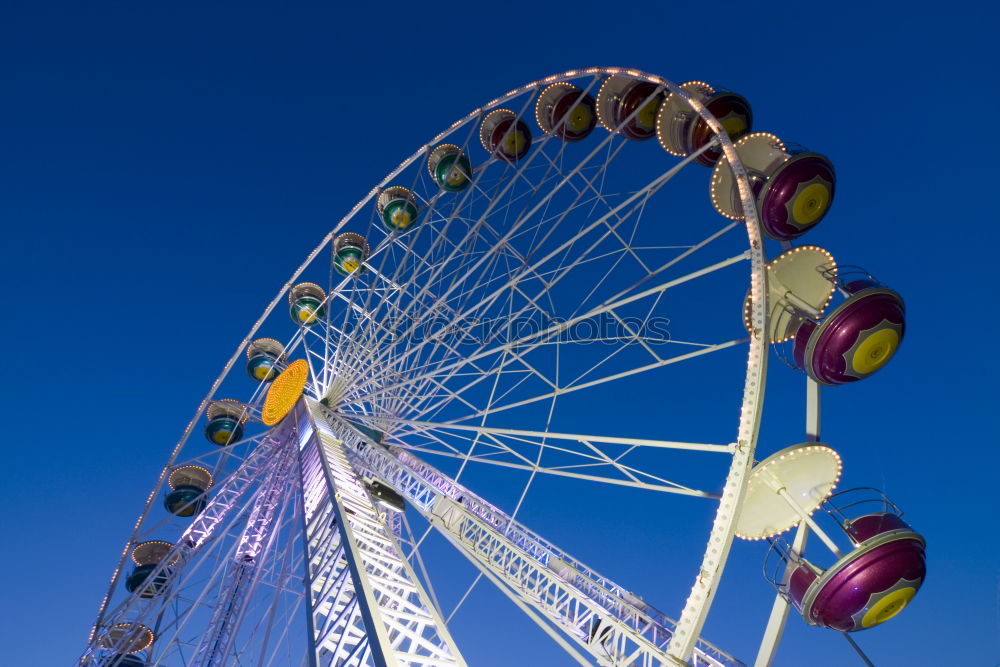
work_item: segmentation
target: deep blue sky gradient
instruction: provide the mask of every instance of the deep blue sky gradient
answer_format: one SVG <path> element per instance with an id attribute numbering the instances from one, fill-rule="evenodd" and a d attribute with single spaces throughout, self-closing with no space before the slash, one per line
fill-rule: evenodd
<path id="1" fill-rule="evenodd" d="M 930 576 L 912 606 L 891 623 L 857 636 L 877 665 L 993 665 L 1000 662 L 1000 545 L 996 515 L 995 302 L 996 245 L 995 12 L 970 5 L 903 3 L 559 3 L 441 4 L 10 2 L 0 5 L 0 274 L 5 368 L 3 448 L 6 464 L 2 569 L 4 665 L 44 666 L 70 663 L 79 653 L 121 545 L 173 443 L 205 390 L 261 308 L 320 237 L 391 168 L 452 121 L 502 92 L 551 73 L 597 64 L 635 67 L 679 81 L 698 78 L 739 91 L 752 101 L 758 127 L 830 155 L 838 170 L 838 198 L 828 219 L 808 237 L 845 262 L 864 265 L 904 294 L 908 304 L 908 334 L 897 359 L 872 380 L 824 392 L 824 437 L 845 454 L 845 483 L 884 487 L 928 540 Z M 772 595 L 758 575 L 763 546 L 738 543 L 706 635 L 745 661 L 752 660 Z M 457 617 L 457 633 L 477 644 L 475 667 L 511 664 L 497 652 L 520 646 L 522 666 L 570 664 L 537 631 L 516 619 L 509 603 L 484 590 Z M 637 591 L 662 590 L 661 580 L 687 590 L 692 572 L 663 572 L 653 539 L 613 540 L 611 526 L 589 526 L 599 549 L 578 554 L 611 576 L 627 578 Z M 855 665 L 845 641 L 791 617 L 777 665 Z M 768 453 L 801 438 L 801 383 L 775 361 L 768 399 Z M 533 514 L 556 543 L 580 531 L 542 508 Z M 649 534 L 669 529 L 669 515 L 649 513 Z M 681 600 L 647 598 L 675 616 Z"/>

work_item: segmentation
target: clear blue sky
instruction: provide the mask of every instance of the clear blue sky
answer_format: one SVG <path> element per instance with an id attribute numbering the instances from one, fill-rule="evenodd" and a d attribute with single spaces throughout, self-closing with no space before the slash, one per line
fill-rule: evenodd
<path id="1" fill-rule="evenodd" d="M 634 3 L 431 4 L 20 2 L 0 6 L 0 204 L 5 372 L 3 448 L 6 458 L 1 638 L 7 665 L 64 665 L 77 657 L 116 557 L 160 467 L 195 406 L 260 309 L 319 238 L 398 161 L 465 112 L 520 84 L 566 69 L 598 64 L 632 66 L 678 81 L 699 78 L 739 91 L 752 101 L 758 127 L 828 154 L 839 172 L 837 200 L 826 221 L 808 237 L 845 261 L 866 266 L 905 295 L 908 333 L 898 357 L 874 379 L 826 392 L 824 437 L 844 454 L 847 484 L 883 486 L 928 540 L 929 578 L 911 607 L 892 622 L 857 636 L 877 665 L 993 665 L 1000 662 L 1000 575 L 996 512 L 995 359 L 995 205 L 996 14 L 970 5 L 903 3 Z M 772 595 L 758 575 L 763 547 L 739 544 L 707 636 L 740 658 L 751 661 Z M 664 578 L 686 590 L 691 573 L 665 573 L 650 542 L 602 540 L 595 525 L 597 552 L 579 555 L 636 590 L 661 590 Z M 778 665 L 853 665 L 844 640 L 791 618 Z M 772 365 L 782 376 L 769 396 L 768 418 L 780 423 L 783 401 L 789 402 L 787 425 L 772 426 L 776 440 L 799 437 L 800 401 L 792 371 Z M 490 664 L 493 647 L 509 646 L 503 624 L 460 613 L 461 635 L 482 643 L 477 666 Z M 566 664 L 537 631 L 521 622 L 525 665 Z M 484 595 L 477 603 L 511 617 L 510 604 Z M 675 616 L 681 601 L 646 597 Z M 670 517 L 649 516 L 649 531 L 666 530 Z M 794 440 L 764 445 L 765 454 Z"/>

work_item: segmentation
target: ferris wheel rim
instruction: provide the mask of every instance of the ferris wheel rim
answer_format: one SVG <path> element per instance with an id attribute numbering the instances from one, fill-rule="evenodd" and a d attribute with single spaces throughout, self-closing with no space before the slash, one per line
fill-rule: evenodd
<path id="1" fill-rule="evenodd" d="M 760 421 L 761 400 L 766 376 L 766 340 L 753 332 L 749 338 L 748 367 L 745 379 L 738 436 L 733 445 L 725 445 L 732 458 L 710 539 L 710 543 L 695 588 L 682 613 L 670 651 L 675 657 L 685 659 L 698 637 L 731 541 L 735 532 L 735 520 L 746 483 L 745 477 L 753 458 Z M 590 68 L 583 70 L 572 70 L 540 79 L 513 90 L 472 111 L 421 147 L 394 169 L 347 213 L 307 256 L 256 321 L 212 385 L 168 459 L 127 544 L 132 545 L 139 528 L 189 436 L 221 385 L 266 320 L 309 265 L 351 220 L 375 199 L 401 173 L 415 162 L 426 158 L 434 146 L 447 139 L 460 129 L 482 117 L 485 112 L 528 92 L 583 76 L 626 76 L 656 84 L 675 94 L 686 95 L 680 87 L 660 77 L 635 70 L 620 68 Z M 767 331 L 767 312 L 763 287 L 765 278 L 763 238 L 742 165 L 725 131 L 696 99 L 691 104 L 714 132 L 721 149 L 733 167 L 747 214 L 743 222 L 748 235 L 751 282 L 751 293 L 756 292 L 750 319 L 755 332 Z M 713 542 L 724 551 L 721 557 L 708 558 Z M 714 582 L 703 574 L 715 570 Z M 119 564 L 115 576 L 122 572 Z M 306 334 L 300 334 L 304 344 Z M 98 623 L 104 611 L 103 603 Z"/>

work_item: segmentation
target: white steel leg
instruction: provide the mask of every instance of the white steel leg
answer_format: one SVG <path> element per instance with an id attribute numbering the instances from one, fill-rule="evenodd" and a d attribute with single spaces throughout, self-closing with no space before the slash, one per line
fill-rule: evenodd
<path id="1" fill-rule="evenodd" d="M 362 664 L 366 651 L 377 667 L 462 667 L 466 665 L 448 631 L 404 555 L 382 512 L 376 507 L 357 468 L 349 462 L 344 445 L 328 428 L 317 428 L 305 403 L 300 401 L 293 416 L 298 424 L 306 514 L 312 622 L 318 665 Z M 313 409 L 322 410 L 318 403 L 312 403 Z"/>
<path id="2" fill-rule="evenodd" d="M 343 438 L 351 456 L 400 493 L 412 507 L 418 511 L 493 582 L 502 582 L 501 592 L 512 594 L 521 610 L 535 610 L 529 614 L 547 632 L 551 634 L 553 625 L 576 645 L 569 654 L 577 660 L 581 649 L 599 664 L 626 664 L 647 667 L 675 664 L 665 651 L 673 632 L 674 622 L 628 591 L 586 566 L 452 479 L 404 449 L 362 441 L 358 431 L 318 404 L 312 403 L 318 429 Z M 720 667 L 737 663 L 732 658 L 699 637 L 693 650 L 696 664 Z M 573 644 L 558 642 L 565 648 Z"/>
<path id="3" fill-rule="evenodd" d="M 754 665 L 754 667 L 770 667 L 782 636 L 790 605 L 786 597 L 779 593 L 776 596 Z M 820 385 L 811 378 L 806 378 L 806 439 L 810 442 L 819 442 L 821 435 L 821 416 Z M 805 548 L 808 536 L 808 524 L 803 520 L 798 527 L 793 542 L 792 548 L 795 554 L 802 554 Z M 785 574 L 790 567 L 788 564 Z"/>
<path id="4" fill-rule="evenodd" d="M 775 598 L 765 631 L 753 667 L 769 667 L 772 663 L 782 636 L 790 607 L 790 603 L 786 597 L 779 593 Z M 808 528 L 806 523 L 802 522 L 798 526 L 792 546 L 794 553 L 800 554 L 804 551 L 808 536 Z M 791 565 L 787 565 L 786 574 Z"/>

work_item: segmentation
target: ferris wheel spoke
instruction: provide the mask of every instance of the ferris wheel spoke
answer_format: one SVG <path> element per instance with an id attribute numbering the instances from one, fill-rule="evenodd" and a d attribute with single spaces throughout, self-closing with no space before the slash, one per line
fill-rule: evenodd
<path id="1" fill-rule="evenodd" d="M 387 364 L 384 365 L 384 373 L 390 373 L 396 375 L 400 372 L 395 369 L 393 364 Z M 373 381 L 377 381 L 385 376 L 379 374 L 378 372 L 374 372 L 368 377 Z M 444 344 L 447 349 L 453 354 L 457 355 L 458 351 L 445 341 Z M 476 370 L 480 370 L 477 367 Z"/>
<path id="2" fill-rule="evenodd" d="M 446 310 L 453 314 L 450 321 L 457 319 L 456 309 L 447 305 L 448 302 L 438 299 L 428 308 L 423 312 L 433 315 L 441 310 Z M 472 294 L 476 288 L 482 281 L 483 276 L 488 278 L 488 273 L 484 271 L 481 275 L 480 280 L 475 284 L 471 285 L 467 288 L 452 295 L 456 298 L 461 298 L 467 294 Z M 414 327 L 425 324 L 426 314 L 411 322 L 411 338 L 413 333 L 415 333 Z M 454 284 L 458 284 L 467 280 L 468 274 L 460 278 L 456 278 Z M 425 340 L 430 340 L 435 334 L 428 334 Z M 496 262 L 498 258 L 490 258 L 491 263 Z M 405 362 L 406 358 L 401 358 L 399 362 Z M 406 333 L 400 339 L 406 340 Z M 415 352 L 423 352 L 422 349 Z M 415 354 L 410 356 L 420 356 Z"/>
<path id="3" fill-rule="evenodd" d="M 517 272 L 522 275 L 513 281 L 508 276 L 513 272 L 509 271 L 503 275 L 502 282 L 493 292 L 478 303 L 471 307 L 467 303 L 463 307 L 461 314 L 457 315 L 453 321 L 448 323 L 449 327 L 456 321 L 473 316 L 476 311 L 481 312 L 501 296 L 509 288 L 515 288 L 527 299 L 530 304 L 542 309 L 533 298 L 521 289 L 518 283 L 526 277 L 536 276 L 546 290 L 552 286 L 539 272 L 536 267 L 528 264 L 518 256 Z M 471 298 L 478 288 L 485 288 L 492 282 L 496 282 L 496 279 L 485 282 L 481 279 L 465 291 Z M 542 219 L 534 229 L 559 222 Z M 509 248 L 511 242 L 497 239 L 497 243 Z M 526 228 L 524 232 L 531 231 L 531 228 Z"/>
<path id="4" fill-rule="evenodd" d="M 638 484 L 642 483 L 640 477 L 651 483 L 655 483 L 684 491 L 694 491 L 692 488 L 653 474 L 641 469 L 621 463 L 621 459 L 634 447 L 619 454 L 613 458 L 588 440 L 579 441 L 587 450 L 573 449 L 553 444 L 545 437 L 539 441 L 500 435 L 488 431 L 479 433 L 473 444 L 465 454 L 466 462 L 493 463 L 502 455 L 512 455 L 515 459 L 514 464 L 528 466 L 534 472 L 549 473 L 587 468 L 604 467 L 614 469 L 623 477 Z M 575 461 L 581 460 L 584 462 L 539 465 L 544 453 Z M 484 444 L 490 451 L 471 456 L 479 435 L 484 435 L 488 441 Z M 440 433 L 430 434 L 426 431 L 421 431 L 420 435 L 428 435 L 439 444 L 443 442 Z M 534 460 L 519 450 L 525 448 L 538 450 Z M 448 447 L 451 453 L 445 455 L 452 456 L 457 448 Z M 601 476 L 603 480 L 611 479 L 617 481 L 621 479 Z M 423 451 L 430 453 L 435 451 L 426 447 Z M 408 449 L 410 445 L 399 445 Z"/>
<path id="5" fill-rule="evenodd" d="M 647 197 L 665 184 L 679 170 L 679 166 L 669 170 L 642 189 L 631 195 L 609 212 L 579 231 L 570 239 L 534 262 L 533 267 L 537 268 L 558 255 L 578 240 L 602 224 L 611 216 L 619 213 L 628 206 L 633 204 L 642 197 Z M 426 340 L 418 343 L 405 354 L 409 355 L 414 354 L 427 344 Z M 498 297 L 506 287 L 501 287 L 484 300 L 488 302 Z M 511 277 L 511 282 L 515 282 L 525 273 L 521 272 Z M 456 321 L 454 320 L 445 326 L 453 326 Z M 563 275 L 567 274 L 570 269 L 564 269 Z M 460 316 L 467 316 L 469 312 L 465 311 Z M 596 247 L 600 241 L 600 239 L 591 246 Z"/>
<path id="6" fill-rule="evenodd" d="M 490 227 L 486 226 L 491 232 L 502 251 L 506 251 L 517 263 L 517 268 L 522 268 L 539 280 L 546 289 L 550 288 L 551 284 L 547 283 L 544 277 L 529 265 L 527 256 L 521 253 L 508 241 L 503 241 L 498 233 Z M 487 282 L 479 281 L 461 295 L 470 298 L 480 289 L 488 287 L 492 283 L 502 280 L 506 281 L 508 276 L 512 271 L 513 267 L 508 266 L 507 271 L 502 278 L 498 276 Z M 544 307 L 536 302 L 535 298 L 522 289 L 518 281 L 508 286 L 517 292 L 530 304 L 535 306 L 537 310 L 544 311 Z M 461 307 L 468 308 L 467 300 Z"/>
<path id="7" fill-rule="evenodd" d="M 649 325 L 653 312 L 662 298 L 663 293 L 659 293 L 656 297 L 642 320 L 638 325 L 641 328 L 638 330 L 615 311 L 610 312 L 617 323 L 628 334 L 620 339 L 627 344 L 639 344 L 655 361 L 662 361 L 662 358 L 652 349 L 651 345 L 660 342 L 660 340 L 640 334 L 639 330 L 645 330 Z"/>
<path id="8" fill-rule="evenodd" d="M 481 350 L 487 341 L 488 343 L 489 337 L 484 336 L 481 341 L 479 348 Z M 511 314 L 506 315 L 508 321 L 513 320 L 515 316 Z M 442 358 L 437 361 L 439 365 L 445 361 L 447 361 L 447 358 Z M 442 341 L 446 340 L 445 336 L 438 336 L 439 341 L 444 342 Z M 523 308 L 517 312 L 519 314 L 523 313 L 525 309 Z M 421 370 L 418 368 L 416 369 L 411 367 L 410 371 L 415 370 Z M 462 358 L 462 355 L 457 355 L 457 358 Z M 488 356 L 487 354 L 482 356 Z"/>
<path id="9" fill-rule="evenodd" d="M 503 358 L 499 360 L 498 368 L 489 369 L 482 369 L 480 377 L 485 379 L 495 374 L 500 372 L 508 366 L 511 360 L 515 360 L 531 375 L 539 379 L 543 384 L 547 385 L 554 390 L 558 388 L 556 383 L 548 378 L 540 371 L 529 363 L 519 354 L 512 349 L 503 351 Z M 437 382 L 438 386 L 448 392 L 450 396 L 456 397 L 459 395 L 448 389 L 442 382 Z M 421 393 L 418 387 L 417 394 Z M 446 380 L 453 376 L 449 375 Z M 429 381 L 433 376 L 427 378 Z"/>
<path id="10" fill-rule="evenodd" d="M 359 291 L 354 284 L 351 284 L 351 288 L 348 295 L 344 295 L 342 290 L 338 290 L 336 293 L 346 304 L 341 318 L 339 327 L 342 332 L 348 332 L 351 325 L 351 318 L 352 314 L 366 314 L 365 307 L 354 302 Z M 350 350 L 344 350 L 341 345 L 333 345 L 334 349 L 335 359 L 350 359 Z M 351 341 L 350 336 L 341 336 L 337 341 Z M 330 328 L 328 327 L 326 331 L 326 339 L 329 340 L 329 334 Z M 347 347 L 353 347 L 353 344 L 349 343 Z"/>
<path id="11" fill-rule="evenodd" d="M 608 219 L 604 219 L 603 224 L 615 239 L 620 242 L 624 251 L 630 254 L 639 265 L 645 273 L 649 273 L 649 268 L 632 248 L 630 243 L 623 238 L 617 230 L 618 224 L 611 224 Z M 569 184 L 574 191 L 582 195 L 583 191 L 590 192 L 594 198 L 593 202 L 603 204 L 606 209 L 613 209 L 613 205 L 608 200 L 603 192 L 594 185 L 592 180 L 584 179 L 579 179 L 583 182 L 583 186 L 579 189 L 571 180 Z M 641 213 L 640 212 L 635 221 L 637 226 Z M 644 205 L 646 200 L 642 200 Z"/>
<path id="12" fill-rule="evenodd" d="M 442 423 L 405 419 L 387 415 L 386 420 L 391 423 L 417 427 L 421 429 L 429 429 L 445 431 L 457 431 L 489 433 L 499 436 L 516 436 L 530 438 L 541 438 L 561 440 L 583 443 L 600 443 L 629 446 L 696 451 L 731 454 L 733 445 L 713 444 L 613 436 L 573 434 L 553 431 L 540 431 L 471 425 L 448 422 Z"/>
<path id="13" fill-rule="evenodd" d="M 463 397 L 456 394 L 436 378 L 429 378 L 423 384 L 432 383 L 441 391 L 442 400 L 436 404 L 418 411 L 415 405 L 411 404 L 409 413 L 433 414 L 438 407 L 455 400 L 474 410 L 476 406 Z M 418 386 L 416 391 L 410 393 L 419 404 L 432 400 L 436 397 L 423 391 Z M 499 380 L 499 374 L 494 378 L 494 385 L 490 393 L 490 397 L 487 404 L 491 405 L 495 397 L 496 387 Z M 487 373 L 483 370 L 477 368 L 475 375 L 481 378 L 487 377 Z M 499 359 L 501 363 L 505 360 L 506 354 Z"/>
<path id="14" fill-rule="evenodd" d="M 390 317 L 390 323 L 394 321 L 403 321 L 405 309 L 398 309 L 396 313 L 392 312 L 395 308 L 392 301 L 387 299 L 384 303 L 388 313 L 392 313 Z M 450 307 L 446 304 L 437 303 L 436 307 L 428 309 L 432 314 L 435 312 L 442 312 L 446 314 L 450 313 Z M 394 340 L 396 336 L 391 328 L 383 331 L 383 339 L 391 336 Z M 373 345 L 364 346 L 363 343 L 358 343 L 355 349 L 363 349 L 364 347 L 373 350 L 378 348 Z M 372 353 L 369 352 L 366 356 L 365 361 L 373 361 L 378 362 L 372 358 Z M 374 336 L 371 336 L 368 342 L 371 342 Z"/>
<path id="15" fill-rule="evenodd" d="M 505 366 L 510 355 L 509 351 L 505 351 L 496 360 L 496 365 L 477 376 L 472 375 L 476 378 L 461 388 L 464 391 L 490 378 L 494 378 L 494 384 L 488 405 L 518 388 L 534 374 L 530 369 L 510 369 Z M 416 392 L 419 397 L 417 405 L 426 405 L 418 411 L 413 411 L 425 415 L 432 415 L 438 410 L 456 399 L 467 406 L 472 404 L 462 398 L 462 394 L 446 386 L 443 382 L 435 380 L 435 384 L 441 389 L 442 393 L 438 401 L 427 406 L 426 404 L 437 397 L 433 395 Z M 517 378 L 513 385 L 509 386 L 498 397 L 496 393 L 497 385 L 502 374 L 513 374 Z M 452 377 L 452 372 L 444 380 L 446 381 Z M 479 410 L 478 406 L 472 405 L 472 409 Z"/>
<path id="16" fill-rule="evenodd" d="M 344 311 L 341 329 L 346 330 L 351 311 L 363 315 L 372 311 L 372 301 L 378 297 L 380 301 L 385 298 L 385 293 L 377 287 L 365 287 L 359 284 L 362 278 L 354 274 L 354 276 L 343 276 L 336 290 L 331 290 L 331 295 L 336 294 L 348 305 Z M 386 236 L 376 247 L 366 264 L 367 268 L 379 275 L 384 271 L 386 265 L 393 256 L 395 245 L 393 236 Z M 364 303 L 355 303 L 357 296 L 363 291 Z M 349 336 L 338 342 L 354 343 Z M 348 297 L 343 296 L 345 291 L 350 292 Z M 370 324 L 375 324 L 376 320 L 371 320 Z M 339 352 L 341 346 L 335 346 Z M 380 264 L 375 266 L 376 259 Z M 370 221 L 369 228 L 373 225 Z M 330 315 L 328 312 L 328 323 Z"/>
<path id="17" fill-rule="evenodd" d="M 646 298 L 658 295 L 667 290 L 735 263 L 747 259 L 746 252 L 645 290 L 611 302 L 565 321 L 545 328 L 541 330 L 477 353 L 438 368 L 438 373 L 456 369 L 468 363 L 504 352 L 538 339 L 544 340 L 549 336 L 560 333 L 578 323 Z M 638 368 L 609 376 L 601 380 L 593 381 L 579 385 L 572 390 L 577 390 L 614 379 L 666 365 L 733 345 L 746 339 L 742 338 L 737 340 L 717 344 L 707 345 L 698 351 L 661 360 Z M 418 382 L 426 377 L 426 372 L 400 382 L 402 384 L 410 384 Z M 558 393 L 564 393 L 568 390 L 562 390 Z M 393 385 L 386 388 L 391 390 Z"/>
<path id="18" fill-rule="evenodd" d="M 378 476 L 402 491 L 408 500 L 436 528 L 477 566 L 487 579 L 499 586 L 530 616 L 537 610 L 560 625 L 562 630 L 598 659 L 607 659 L 600 646 L 586 641 L 587 631 L 605 615 L 623 621 L 623 625 L 611 624 L 609 632 L 622 632 L 612 642 L 628 644 L 630 653 L 634 652 L 628 663 L 655 664 L 664 646 L 673 633 L 674 621 L 629 592 L 529 530 L 458 483 L 406 451 L 374 445 L 356 451 Z M 694 647 L 698 660 L 710 665 L 720 665 L 733 660 L 699 638 Z"/>
<path id="19" fill-rule="evenodd" d="M 475 410 L 475 405 L 460 395 L 456 394 L 443 383 L 434 376 L 430 376 L 422 383 L 413 387 L 412 391 L 408 392 L 410 413 L 414 413 L 418 411 L 419 406 L 426 403 L 434 398 L 434 394 L 426 390 L 426 385 L 433 385 L 440 393 L 442 397 L 446 397 L 450 400 L 455 400 Z M 486 377 L 489 373 L 488 369 L 481 368 L 473 362 L 472 367 L 472 374 L 481 377 Z"/>
<path id="20" fill-rule="evenodd" d="M 447 312 L 454 313 L 454 309 L 450 308 L 446 304 L 443 309 L 447 309 Z M 445 341 L 443 338 L 439 337 L 440 338 L 434 342 L 437 344 L 439 344 Z M 434 352 L 432 349 L 431 355 L 433 356 Z M 461 293 L 459 293 L 458 296 L 461 296 Z"/>
<path id="21" fill-rule="evenodd" d="M 501 197 L 513 187 L 517 180 L 516 175 L 522 172 L 529 167 L 535 156 L 530 156 L 527 160 L 514 170 L 514 177 L 510 178 L 503 186 L 499 195 L 494 196 L 484 213 L 478 219 L 476 223 L 469 231 L 467 238 L 473 239 L 478 238 L 479 229 L 486 219 L 494 207 L 494 202 Z M 456 245 L 454 249 L 449 253 L 445 260 L 435 267 L 428 281 L 429 285 L 436 281 L 438 276 L 445 266 L 449 265 L 461 247 Z M 425 285 L 421 290 L 420 297 L 427 288 Z M 447 291 L 439 300 L 447 297 L 449 292 Z M 482 259 L 479 259 L 476 264 L 481 263 Z M 404 316 L 409 312 L 403 312 Z"/>
<path id="22" fill-rule="evenodd" d="M 404 450 L 463 460 L 463 466 L 469 463 L 482 464 L 526 471 L 532 473 L 566 477 L 587 481 L 710 498 L 718 498 L 718 494 L 700 491 L 631 466 L 624 465 L 590 445 L 591 452 L 570 449 L 549 444 L 522 440 L 518 444 L 538 449 L 533 459 L 492 433 L 478 434 L 474 437 L 465 437 L 457 439 L 471 444 L 464 450 L 443 438 L 441 433 L 424 430 L 419 432 L 403 432 L 392 438 L 395 444 Z M 551 455 L 570 457 L 585 463 L 558 465 L 541 465 L 539 461 L 546 450 Z M 617 471 L 620 476 L 592 475 L 576 472 L 577 468 L 602 466 Z M 490 451 L 472 455 L 478 444 Z M 431 440 L 422 442 L 410 436 L 421 435 Z M 479 435 L 485 435 L 487 442 L 480 440 Z M 514 460 L 501 460 L 507 455 Z"/>
<path id="23" fill-rule="evenodd" d="M 506 241 L 511 237 L 541 208 L 554 197 L 556 193 L 596 155 L 600 152 L 603 146 L 610 143 L 615 135 L 610 135 L 586 157 L 572 170 L 563 176 L 563 178 L 550 189 L 543 198 L 525 213 L 521 214 L 510 226 L 510 228 L 501 240 Z M 482 225 L 492 210 L 493 206 L 492 201 L 490 205 L 477 221 L 476 230 Z M 439 297 L 439 301 L 447 298 L 450 294 L 462 281 L 458 281 L 451 286 Z M 519 168 L 517 173 L 522 173 L 538 153 L 537 151 L 525 161 L 524 165 Z M 478 269 L 487 257 L 482 257 L 468 270 L 470 274 Z M 505 192 L 516 182 L 512 179 L 505 187 Z M 402 337 L 406 338 L 412 334 L 412 326 Z M 633 194 L 633 198 L 627 199 L 621 206 L 625 205 L 637 196 Z M 668 175 L 673 175 L 678 169 L 669 170 Z M 659 177 L 663 184 L 670 178 Z M 568 210 L 559 219 L 563 220 Z M 492 250 L 488 255 L 492 255 L 496 252 Z M 524 275 L 523 269 L 518 275 Z M 594 223 L 590 226 L 595 226 L 600 223 Z M 404 357 L 412 353 L 408 351 Z"/>
<path id="24" fill-rule="evenodd" d="M 393 289 L 395 293 L 401 297 L 407 295 L 407 291 L 413 286 L 413 281 L 402 283 L 397 282 L 394 278 L 376 270 L 371 270 L 374 275 L 385 282 Z M 380 305 L 385 307 L 388 312 L 395 312 L 399 307 L 387 296 Z M 448 304 L 443 304 L 436 307 L 437 311 L 449 315 L 453 315 L 453 312 Z M 435 308 L 432 304 L 428 303 L 427 308 Z M 414 293 L 413 298 L 417 298 Z"/>
<path id="25" fill-rule="evenodd" d="M 685 250 L 676 257 L 670 260 L 656 269 L 640 282 L 630 287 L 629 290 L 633 290 L 643 282 L 659 274 L 683 260 L 695 252 L 702 249 L 714 241 L 720 238 L 726 233 L 736 228 L 739 222 L 734 222 L 726 225 L 705 239 Z M 743 254 L 743 258 L 749 260 L 751 256 L 751 251 L 749 250 Z M 627 290 L 616 296 L 616 297 L 627 292 Z"/>
<path id="26" fill-rule="evenodd" d="M 644 206 L 649 197 L 659 190 L 688 164 L 695 159 L 700 152 L 693 154 L 654 179 L 603 214 L 535 262 L 533 266 L 537 268 L 565 251 L 593 230 L 609 225 L 608 221 L 613 218 L 617 218 L 619 225 L 628 217 L 628 213 L 621 215 L 621 213 L 639 201 L 638 207 Z M 594 179 L 584 181 L 592 188 Z M 606 170 L 601 170 L 600 174 Z"/>
<path id="27" fill-rule="evenodd" d="M 305 358 L 309 367 L 309 378 L 317 378 L 322 376 L 320 370 L 325 368 L 326 362 L 325 355 L 312 350 L 303 337 L 303 347 L 306 353 Z"/>
<path id="28" fill-rule="evenodd" d="M 649 288 L 643 291 L 626 296 L 627 291 L 618 294 L 611 300 L 584 313 L 567 320 L 570 326 L 574 323 L 605 313 L 611 312 L 622 307 L 649 297 L 659 295 L 670 289 L 677 287 L 692 280 L 702 277 L 736 263 L 748 260 L 748 253 L 744 252 L 696 270 L 674 279 L 666 281 L 654 287 Z"/>
<path id="29" fill-rule="evenodd" d="M 229 480 L 220 484 L 215 496 L 156 568 L 149 574 L 150 580 L 160 577 L 177 577 L 166 572 L 166 563 L 171 562 L 176 558 L 186 558 L 182 554 L 195 553 L 221 529 L 224 533 L 227 523 L 239 520 L 247 507 L 238 508 L 234 505 L 246 494 L 256 474 L 272 465 L 267 458 L 275 446 L 265 443 L 253 450 L 253 454 Z M 158 597 L 148 604 L 134 592 L 124 599 L 106 615 L 106 622 L 113 624 L 130 610 L 138 610 L 138 617 L 140 621 L 157 609 Z M 180 573 L 182 578 L 192 576 L 198 565 L 205 561 L 199 561 L 194 569 Z M 93 637 L 92 642 L 99 638 Z"/>
<path id="30" fill-rule="evenodd" d="M 597 386 L 637 374 L 660 368 L 664 366 L 695 358 L 702 355 L 723 350 L 748 341 L 747 336 L 729 341 L 706 346 L 692 352 L 663 359 L 659 361 L 616 373 L 597 379 L 571 386 L 562 387 L 555 391 L 517 401 L 473 414 L 469 418 L 482 416 L 508 410 L 551 398 L 558 395 L 566 394 Z"/>
<path id="31" fill-rule="evenodd" d="M 598 379 L 575 385 L 561 387 L 556 390 L 539 395 L 497 408 L 479 410 L 459 418 L 455 421 L 482 417 L 494 413 L 525 405 L 575 391 L 588 388 L 635 374 L 651 370 L 716 351 L 721 350 L 746 341 L 746 337 L 719 344 L 700 344 L 698 350 L 664 359 L 635 368 L 630 369 Z M 484 380 L 488 376 L 481 376 L 466 384 L 459 392 L 464 391 Z"/>
<path id="32" fill-rule="evenodd" d="M 365 347 L 367 342 L 376 336 L 376 326 L 384 336 L 386 332 L 383 319 L 377 312 L 384 307 L 387 318 L 397 309 L 399 301 L 405 296 L 411 282 L 419 278 L 421 271 L 408 270 L 405 266 L 405 259 L 417 253 L 411 252 L 404 255 L 404 262 L 396 262 L 396 273 L 405 272 L 410 273 L 410 282 L 401 283 L 387 273 L 384 263 L 378 267 L 370 267 L 374 280 L 379 280 L 385 283 L 389 287 L 380 294 L 378 288 L 369 288 L 366 301 L 361 312 L 372 314 L 370 318 L 360 330 L 349 340 L 355 349 Z M 378 293 L 379 299 L 375 299 Z M 395 301 L 392 295 L 396 295 Z"/>
<path id="33" fill-rule="evenodd" d="M 620 251 L 616 251 L 609 254 L 615 258 L 609 269 L 601 278 L 596 281 L 591 289 L 580 302 L 580 307 L 589 302 L 599 289 L 603 287 L 606 282 L 626 259 L 626 254 Z M 571 269 L 576 269 L 580 267 L 583 262 L 579 262 Z M 595 257 L 592 261 L 600 259 L 601 257 Z M 573 314 L 578 313 L 578 309 L 573 311 Z M 569 273 L 568 269 L 562 273 Z M 605 255 L 603 257 L 607 257 L 610 255 Z"/>
<path id="34" fill-rule="evenodd" d="M 438 615 L 445 618 L 446 623 L 450 621 L 451 616 L 445 617 L 435 590 L 433 584 L 432 578 L 429 574 L 419 549 L 419 541 L 416 539 L 410 524 L 404 513 L 397 513 L 401 521 L 404 532 L 410 536 L 408 543 L 411 547 L 410 555 L 408 553 L 408 558 L 411 562 L 415 561 L 420 570 L 422 580 L 427 590 L 430 600 Z M 401 536 L 399 541 L 403 542 Z"/>

